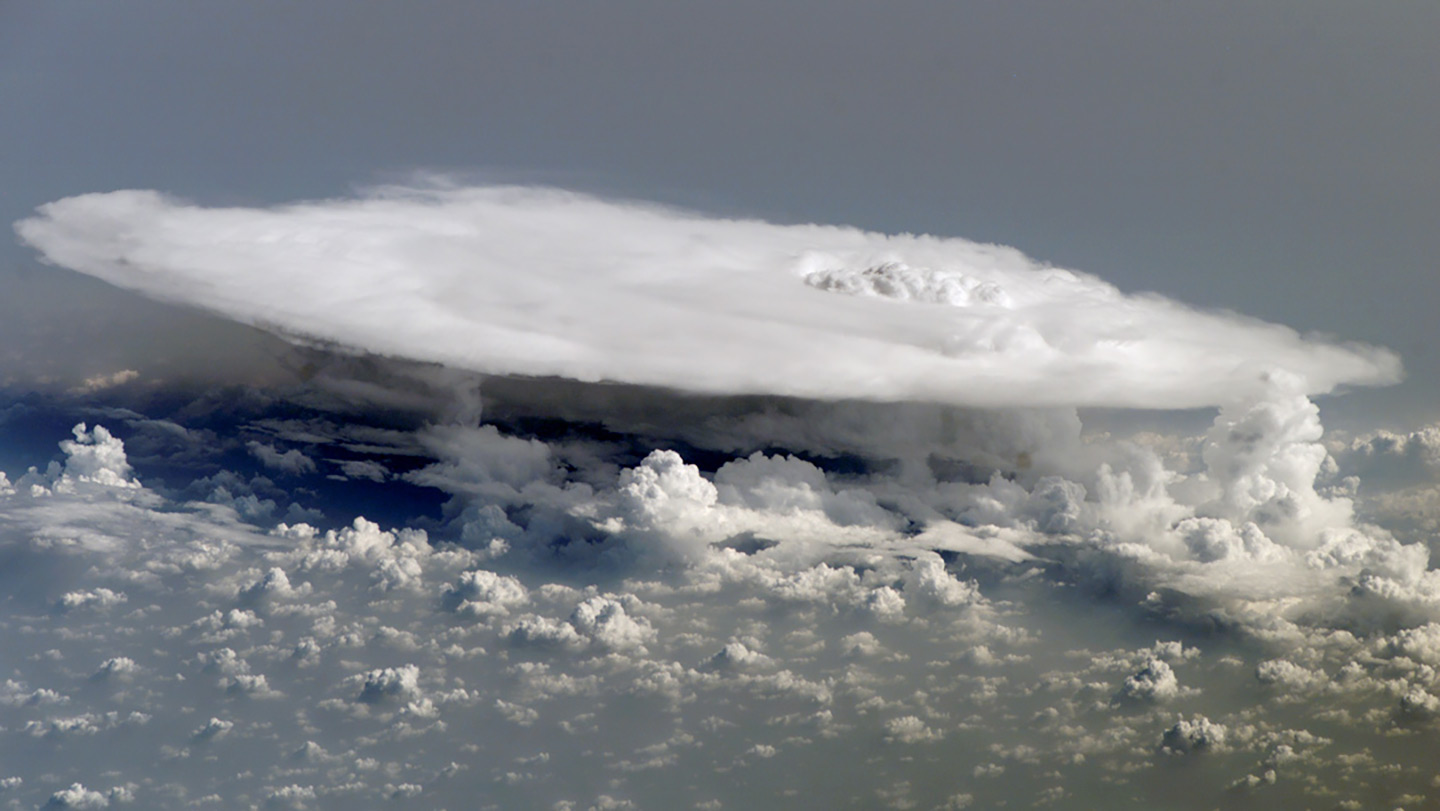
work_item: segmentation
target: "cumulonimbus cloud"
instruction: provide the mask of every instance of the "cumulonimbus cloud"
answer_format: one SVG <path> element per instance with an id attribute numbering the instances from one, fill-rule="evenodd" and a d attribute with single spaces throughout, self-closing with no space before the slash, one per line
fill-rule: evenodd
<path id="1" fill-rule="evenodd" d="M 89 194 L 51 202 L 15 225 L 19 236 L 50 262 L 162 300 L 192 305 L 296 338 L 489 373 L 632 383 L 719 394 L 772 394 L 825 399 L 914 400 L 977 406 L 1100 406 L 1182 408 L 1216 405 L 1253 395 L 1271 371 L 1295 375 L 1309 395 L 1343 386 L 1389 384 L 1401 376 L 1398 358 L 1385 349 L 1305 337 L 1288 328 L 1222 312 L 1202 312 L 1154 295 L 1129 295 L 1092 276 L 1042 265 L 1012 249 L 951 238 L 883 235 L 849 228 L 720 219 L 549 189 L 436 185 L 374 189 L 359 197 L 262 208 L 204 208 L 150 190 Z"/>

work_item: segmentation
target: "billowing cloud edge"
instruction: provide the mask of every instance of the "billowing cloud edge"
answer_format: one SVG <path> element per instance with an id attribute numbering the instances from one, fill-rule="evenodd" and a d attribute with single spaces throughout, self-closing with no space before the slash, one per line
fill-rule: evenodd
<path id="1" fill-rule="evenodd" d="M 877 234 L 852 228 L 722 219 L 545 188 L 455 185 L 432 181 L 429 186 L 375 188 L 356 197 L 261 208 L 205 208 L 150 190 L 87 194 L 48 203 L 14 229 L 47 261 L 168 302 L 195 306 L 290 337 L 487 373 L 640 384 L 710 394 L 769 394 L 830 400 L 921 401 L 985 407 L 1100 406 L 1170 408 L 1217 406 L 1254 396 L 1274 373 L 1289 376 L 1307 395 L 1400 380 L 1400 359 L 1387 349 L 1301 336 L 1291 329 L 1224 312 L 1201 312 L 1156 295 L 1128 295 L 1093 276 L 1039 264 L 1013 249 L 952 238 Z"/>

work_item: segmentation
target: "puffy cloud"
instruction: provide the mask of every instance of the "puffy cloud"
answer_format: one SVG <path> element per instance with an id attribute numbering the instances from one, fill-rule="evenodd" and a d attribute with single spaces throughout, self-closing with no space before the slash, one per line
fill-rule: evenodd
<path id="1" fill-rule="evenodd" d="M 253 582 L 241 588 L 238 595 L 244 601 L 259 601 L 269 598 L 275 598 L 282 599 L 292 597 L 307 590 L 303 588 L 298 589 L 293 585 L 285 571 L 278 567 L 271 567 L 263 575 Z"/>
<path id="2" fill-rule="evenodd" d="M 907 593 L 914 593 L 922 600 L 928 601 L 940 606 L 951 607 L 977 603 L 982 599 L 977 585 L 973 582 L 964 583 L 958 580 L 947 571 L 943 561 L 937 553 L 918 556 L 912 563 L 905 587 Z"/>
<path id="3" fill-rule="evenodd" d="M 1403 433 L 1381 430 L 1363 434 L 1346 443 L 1331 445 L 1341 471 L 1357 475 L 1368 484 L 1390 489 L 1423 483 L 1432 484 L 1440 470 L 1440 425 L 1428 425 L 1414 431 Z"/>
<path id="4" fill-rule="evenodd" d="M 505 576 L 483 569 L 463 573 L 456 584 L 446 585 L 442 595 L 442 601 L 458 613 L 479 617 L 508 614 L 511 609 L 524 605 L 529 599 L 528 589 L 514 576 Z"/>
<path id="5" fill-rule="evenodd" d="M 618 381 L 713 393 L 765 393 L 830 399 L 921 400 L 980 405 L 1092 405 L 1186 407 L 1218 404 L 1257 388 L 1261 374 L 1279 368 L 1298 375 L 1309 394 L 1343 385 L 1392 383 L 1400 374 L 1396 357 L 1382 350 L 1303 339 L 1288 329 L 1217 313 L 1201 313 L 1155 296 L 1128 296 L 1095 278 L 1033 262 L 1012 249 L 955 239 L 880 235 L 852 229 L 715 219 L 553 190 L 435 184 L 427 188 L 382 188 L 353 200 L 331 200 L 261 209 L 208 209 L 144 190 L 89 194 L 49 203 L 15 228 L 46 260 L 164 300 L 184 302 L 292 335 L 483 372 Z"/>
<path id="6" fill-rule="evenodd" d="M 307 801 L 316 800 L 318 795 L 314 786 L 304 786 L 297 784 L 289 784 L 289 785 L 273 788 L 266 794 L 266 804 L 271 807 L 306 808 Z"/>
<path id="7" fill-rule="evenodd" d="M 25 729 L 27 733 L 34 737 L 45 737 L 67 735 L 95 735 L 102 729 L 103 719 L 91 714 L 67 717 L 52 717 L 42 721 L 30 721 L 26 723 Z"/>
<path id="8" fill-rule="evenodd" d="M 1398 715 L 1402 720 L 1420 722 L 1428 722 L 1440 717 L 1440 698 L 1420 687 L 1414 687 L 1399 698 Z"/>
<path id="9" fill-rule="evenodd" d="M 1225 725 L 1216 723 L 1203 716 L 1197 716 L 1190 719 L 1180 718 L 1175 725 L 1165 731 L 1160 744 L 1162 749 L 1175 754 L 1186 754 L 1198 752 L 1214 752 L 1224 749 L 1229 730 Z"/>
<path id="10" fill-rule="evenodd" d="M 69 702 L 69 697 L 48 688 L 39 688 L 31 691 L 25 683 L 7 679 L 4 683 L 0 683 L 0 704 L 11 706 L 39 706 L 64 704 Z"/>
<path id="11" fill-rule="evenodd" d="M 553 619 L 537 615 L 523 616 L 516 621 L 505 626 L 504 635 L 511 643 L 522 646 L 561 647 L 575 648 L 585 645 L 585 640 L 570 623 L 557 621 Z"/>
<path id="12" fill-rule="evenodd" d="M 600 645 L 614 650 L 643 649 L 644 644 L 654 638 L 656 633 L 646 618 L 629 616 L 621 602 L 609 596 L 593 596 L 580 603 L 571 614 L 570 621 L 577 631 L 588 636 Z"/>
<path id="13" fill-rule="evenodd" d="M 695 563 L 711 552 L 714 545 L 768 546 L 784 542 L 783 554 L 803 556 L 844 543 L 871 545 L 897 536 L 904 519 L 880 506 L 873 495 L 858 488 L 837 491 L 817 466 L 794 457 L 768 457 L 760 453 L 724 464 L 715 473 L 713 482 L 673 450 L 656 450 L 647 455 L 638 466 L 621 470 L 609 515 L 595 523 L 602 530 L 625 540 L 641 557 Z"/>
<path id="14" fill-rule="evenodd" d="M 1283 557 L 1283 550 L 1266 536 L 1255 523 L 1247 521 L 1238 527 L 1225 518 L 1189 517 L 1177 522 L 1173 529 L 1196 559 L 1203 563 L 1230 560 L 1270 561 Z"/>
<path id="15" fill-rule="evenodd" d="M 1402 655 L 1415 661 L 1435 666 L 1440 665 L 1440 623 L 1431 622 L 1420 626 L 1401 630 L 1393 636 L 1378 641 L 1383 651 L 1391 655 Z"/>
<path id="16" fill-rule="evenodd" d="M 128 678 L 139 672 L 141 668 L 134 660 L 128 657 L 123 656 L 119 657 L 112 657 L 102 662 L 95 672 L 92 678 L 99 680 L 114 678 Z"/>
<path id="17" fill-rule="evenodd" d="M 912 715 L 892 719 L 886 722 L 885 728 L 887 741 L 908 744 L 937 741 L 943 738 L 943 733 L 930 728 L 917 716 Z"/>
<path id="18" fill-rule="evenodd" d="M 86 713 L 74 716 L 53 716 L 40 720 L 26 721 L 22 731 L 32 737 L 49 739 L 97 736 L 104 732 L 121 728 L 131 729 L 148 724 L 152 717 L 148 714 L 134 711 L 124 715 L 116 710 L 103 713 Z"/>
<path id="19" fill-rule="evenodd" d="M 127 596 L 121 592 L 101 587 L 89 590 L 68 592 L 64 594 L 57 600 L 56 607 L 64 612 L 82 608 L 107 609 L 127 602 Z"/>
<path id="20" fill-rule="evenodd" d="M 903 616 L 906 603 L 902 594 L 897 590 L 889 586 L 882 586 L 865 591 L 863 606 L 882 620 L 899 621 Z"/>
<path id="21" fill-rule="evenodd" d="M 871 632 L 861 631 L 841 638 L 840 643 L 841 649 L 845 656 L 865 657 L 878 655 L 882 650 L 882 646 L 877 638 Z"/>
<path id="22" fill-rule="evenodd" d="M 723 537 L 724 530 L 712 509 L 718 499 L 716 486 L 701 476 L 697 466 L 686 464 L 679 454 L 670 450 L 658 450 L 649 454 L 639 466 L 623 471 L 619 482 L 617 499 L 624 526 L 649 536 L 657 536 L 667 548 L 683 556 L 694 556 L 702 552 L 708 542 Z"/>
<path id="23" fill-rule="evenodd" d="M 1121 700 L 1147 702 L 1163 702 L 1173 699 L 1182 694 L 1183 689 L 1180 685 L 1172 667 L 1162 659 L 1152 658 L 1137 672 L 1125 678 L 1118 695 Z"/>
<path id="24" fill-rule="evenodd" d="M 739 671 L 773 664 L 773 660 L 764 654 L 749 648 L 741 642 L 733 641 L 728 643 L 704 662 L 704 667 L 720 671 Z"/>
<path id="25" fill-rule="evenodd" d="M 64 469 L 65 480 L 92 483 L 110 487 L 139 488 L 139 483 L 133 480 L 130 466 L 126 457 L 123 442 L 114 436 L 103 426 L 98 425 L 92 430 L 87 430 L 86 423 L 79 423 L 73 429 L 75 439 L 62 441 L 60 446 L 67 456 Z"/>
<path id="26" fill-rule="evenodd" d="M 1440 475 L 1440 425 L 1429 425 L 1404 434 L 1383 430 L 1363 434 L 1348 441 L 1338 439 L 1327 444 L 1336 462 L 1333 488 L 1353 498 L 1360 518 L 1380 524 L 1408 540 L 1423 541 L 1440 532 L 1440 488 L 1435 487 Z"/>
<path id="27" fill-rule="evenodd" d="M 1344 526 L 1350 521 L 1351 503 L 1346 498 L 1325 499 L 1314 490 L 1316 481 L 1329 455 L 1320 441 L 1323 434 L 1318 408 L 1298 390 L 1302 383 L 1287 374 L 1276 374 L 1269 379 L 1273 390 L 1264 397 L 1223 407 L 1208 435 L 1202 454 L 1211 481 L 1221 489 L 1217 497 L 1201 509 L 1237 522 L 1254 521 L 1271 536 L 1293 545 L 1311 545 L 1321 529 Z"/>
<path id="28" fill-rule="evenodd" d="M 367 704 L 375 704 L 391 700 L 408 700 L 420 697 L 419 678 L 419 668 L 414 665 L 406 665 L 398 668 L 392 667 L 372 670 L 352 678 L 360 686 L 355 701 Z"/>
<path id="29" fill-rule="evenodd" d="M 1256 669 L 1256 677 L 1262 684 L 1271 685 L 1279 689 L 1283 696 L 1289 696 L 1323 687 L 1328 680 L 1323 672 L 1312 670 L 1285 659 L 1274 659 L 1261 662 Z"/>
<path id="30" fill-rule="evenodd" d="M 60 809 L 96 809 L 109 807 L 110 801 L 106 795 L 96 791 L 88 789 L 82 784 L 77 782 L 67 788 L 54 792 L 50 797 L 44 807 Z"/>
<path id="31" fill-rule="evenodd" d="M 746 458 L 727 462 L 715 472 L 714 483 L 718 500 L 726 504 L 769 513 L 795 513 L 818 512 L 837 525 L 887 526 L 896 523 L 896 517 L 879 506 L 873 494 L 859 488 L 836 491 L 820 467 L 794 456 L 768 456 L 758 451 Z"/>
<path id="32" fill-rule="evenodd" d="M 210 720 L 195 730 L 191 737 L 198 742 L 214 740 L 221 738 L 228 734 L 235 726 L 234 722 L 213 717 Z"/>
<path id="33" fill-rule="evenodd" d="M 426 531 L 408 528 L 392 531 L 383 530 L 379 524 L 358 515 L 350 526 L 339 530 L 328 530 L 322 535 L 314 527 L 303 523 L 292 526 L 281 523 L 271 534 L 298 542 L 293 550 L 272 552 L 270 558 L 274 561 L 298 566 L 301 571 L 333 571 L 357 565 L 368 570 L 375 587 L 382 591 L 419 587 L 423 581 L 425 565 L 435 556 Z M 442 556 L 445 563 L 468 563 L 472 556 L 461 552 Z"/>

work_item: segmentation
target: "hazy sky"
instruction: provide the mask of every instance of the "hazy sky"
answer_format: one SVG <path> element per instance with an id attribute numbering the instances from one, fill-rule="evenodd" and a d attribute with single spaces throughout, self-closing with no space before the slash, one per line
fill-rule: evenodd
<path id="1" fill-rule="evenodd" d="M 417 169 L 460 171 L 488 179 L 534 181 L 679 204 L 713 213 L 951 235 L 1012 245 L 1039 259 L 1097 274 L 1127 290 L 1156 290 L 1186 301 L 1392 347 L 1403 356 L 1411 379 L 1400 388 L 1326 402 L 1327 414 L 1416 422 L 1440 390 L 1433 310 L 1439 294 L 1440 156 L 1432 146 L 1440 124 L 1440 52 L 1432 46 L 1440 10 L 1424 4 L 1269 3 L 1265 4 L 1037 3 L 874 4 L 426 4 L 425 8 L 336 4 L 20 3 L 0 7 L 0 148 L 0 218 L 13 222 L 43 202 L 82 192 L 154 187 L 210 204 L 263 203 L 329 196 Z M 122 296 L 33 273 L 33 253 L 11 245 L 4 261 L 11 327 L 34 311 L 51 344 L 88 344 L 72 332 L 122 322 L 131 341 L 186 332 Z"/>

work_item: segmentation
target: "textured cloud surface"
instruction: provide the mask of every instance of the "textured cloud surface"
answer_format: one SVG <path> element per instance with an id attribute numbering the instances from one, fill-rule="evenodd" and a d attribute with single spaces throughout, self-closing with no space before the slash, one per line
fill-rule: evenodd
<path id="1" fill-rule="evenodd" d="M 1344 384 L 1384 383 L 1399 373 L 1393 355 L 1118 291 L 1091 277 L 1040 266 L 1007 249 L 950 240 L 709 219 L 532 188 L 442 188 L 260 210 L 196 208 L 147 191 L 63 199 L 17 227 L 52 262 L 343 351 L 300 347 L 306 379 L 290 388 L 168 391 L 125 369 L 53 398 L 26 395 L 0 413 L 0 431 L 13 439 L 53 430 L 62 456 L 0 481 L 0 651 L 0 802 L 13 807 L 430 807 L 537 808 L 1412 808 L 1434 803 L 1432 750 L 1440 738 L 1440 571 L 1430 567 L 1437 513 L 1437 429 L 1325 439 L 1314 395 Z M 1199 435 L 1087 433 L 1077 406 L 1220 406 Z"/>
<path id="2" fill-rule="evenodd" d="M 825 399 L 914 400 L 984 406 L 1098 405 L 1169 408 L 1217 405 L 1252 396 L 1274 371 L 1291 374 L 1304 394 L 1324 393 L 1346 384 L 1379 385 L 1399 379 L 1399 361 L 1386 350 L 1303 338 L 1291 330 L 1223 313 L 1202 313 L 1159 297 L 1127 295 L 1092 276 L 1040 265 L 1010 248 L 922 236 L 886 236 L 852 229 L 716 219 L 539 188 L 447 186 L 427 189 L 383 188 L 359 199 L 319 201 L 265 209 L 204 208 L 144 190 L 85 195 L 48 204 L 16 230 L 49 261 L 164 300 L 190 304 L 297 337 L 483 372 L 645 384 L 699 392 L 773 394 Z"/>
<path id="3" fill-rule="evenodd" d="M 1167 472 L 1140 446 L 1103 447 L 1098 468 L 1063 476 L 1041 455 L 1032 471 L 951 477 L 877 463 L 871 473 L 828 471 L 797 456 L 751 452 L 704 471 L 668 448 L 640 454 L 618 433 L 571 429 L 547 440 L 490 424 L 383 431 L 281 403 L 216 419 L 192 402 L 158 419 L 114 408 L 115 429 L 78 424 L 50 467 L 0 479 L 0 648 L 0 802 L 11 808 L 347 808 L 376 806 L 575 809 L 824 807 L 959 808 L 1416 808 L 1433 806 L 1433 747 L 1440 735 L 1440 589 L 1423 550 L 1353 521 L 1347 497 L 1314 487 L 1350 472 L 1325 463 L 1313 406 L 1295 394 L 1223 411 L 1208 436 L 1194 439 L 1204 470 Z M 344 511 L 335 497 L 317 523 L 277 523 L 269 457 L 309 460 L 281 472 L 312 498 L 322 481 L 362 462 L 385 469 L 419 444 L 430 457 L 398 476 L 454 495 L 441 521 L 421 514 L 392 527 Z M 236 466 L 169 488 L 150 482 L 146 468 L 185 445 L 185 457 Z M 151 448 L 143 465 L 122 439 Z"/>

